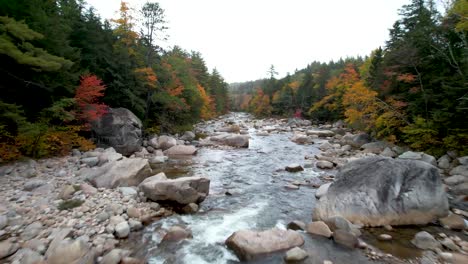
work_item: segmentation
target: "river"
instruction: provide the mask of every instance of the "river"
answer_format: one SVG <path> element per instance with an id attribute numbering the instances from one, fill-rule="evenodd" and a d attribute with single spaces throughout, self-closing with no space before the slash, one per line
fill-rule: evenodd
<path id="1" fill-rule="evenodd" d="M 237 257 L 224 245 L 224 241 L 234 232 L 241 229 L 253 229 L 260 230 L 274 227 L 285 228 L 290 221 L 299 220 L 306 223 L 311 222 L 311 213 L 316 201 L 314 194 L 316 189 L 311 186 L 321 182 L 320 177 L 334 172 L 319 170 L 315 168 L 306 168 L 301 172 L 292 173 L 284 171 L 284 167 L 293 163 L 304 164 L 304 156 L 320 152 L 315 145 L 299 145 L 290 141 L 293 132 L 272 133 L 268 136 L 258 136 L 254 124 L 247 114 L 233 113 L 228 119 L 237 123 L 246 125 L 251 136 L 249 149 L 224 149 L 200 148 L 196 156 L 186 159 L 173 160 L 163 169 L 170 177 L 189 176 L 203 176 L 211 179 L 210 194 L 200 206 L 200 211 L 193 215 L 176 215 L 162 219 L 148 226 L 143 232 L 142 247 L 151 264 L 170 264 L 239 263 Z M 305 244 L 302 248 L 309 252 L 309 257 L 301 263 L 321 263 L 325 260 L 330 260 L 334 263 L 368 263 L 369 261 L 363 250 L 350 250 L 336 244 L 330 239 L 303 233 Z M 164 233 L 160 231 L 166 229 L 173 225 L 185 226 L 192 231 L 193 238 L 178 243 L 161 241 Z M 283 252 L 250 263 L 284 263 Z M 297 191 L 284 187 L 294 181 L 303 183 Z M 220 120 L 204 128 L 212 131 L 227 120 Z"/>

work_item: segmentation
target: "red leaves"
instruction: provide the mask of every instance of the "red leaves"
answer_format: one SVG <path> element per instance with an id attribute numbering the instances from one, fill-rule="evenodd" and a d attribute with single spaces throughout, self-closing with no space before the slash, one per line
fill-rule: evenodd
<path id="1" fill-rule="evenodd" d="M 75 96 L 75 101 L 78 107 L 78 118 L 88 123 L 93 121 L 99 118 L 104 115 L 107 111 L 108 106 L 99 102 L 100 98 L 104 96 L 104 91 L 106 88 L 98 77 L 94 75 L 85 75 L 81 77 L 80 86 L 77 88 Z"/>

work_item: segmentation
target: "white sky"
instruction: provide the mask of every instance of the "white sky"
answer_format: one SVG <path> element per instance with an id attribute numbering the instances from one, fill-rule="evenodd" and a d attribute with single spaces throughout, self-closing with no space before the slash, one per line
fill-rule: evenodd
<path id="1" fill-rule="evenodd" d="M 227 82 L 235 82 L 253 80 L 266 77 L 269 66 L 273 63 L 281 78 L 287 73 L 303 68 L 314 60 L 326 62 L 349 56 L 366 55 L 379 46 L 383 46 L 388 37 L 388 30 L 398 18 L 397 10 L 404 4 L 408 4 L 411 0 L 159 0 L 160 5 L 165 11 L 168 28 L 169 40 L 160 46 L 167 47 L 178 45 L 187 50 L 200 51 L 209 68 L 217 68 Z M 120 0 L 85 0 L 96 8 L 101 17 L 106 18 L 118 17 L 116 13 L 120 5 Z M 138 10 L 146 0 L 128 0 L 131 6 Z"/>

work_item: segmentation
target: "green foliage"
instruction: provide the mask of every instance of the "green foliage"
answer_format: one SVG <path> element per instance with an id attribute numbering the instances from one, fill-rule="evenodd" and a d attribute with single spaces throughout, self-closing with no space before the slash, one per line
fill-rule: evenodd
<path id="1" fill-rule="evenodd" d="M 401 129 L 403 133 L 402 137 L 403 137 L 404 142 L 408 144 L 410 148 L 417 150 L 426 151 L 432 154 L 439 156 L 445 152 L 441 148 L 442 142 L 438 138 L 438 133 L 437 129 L 434 129 L 434 123 L 423 118 L 417 116 L 413 124 L 406 126 Z"/>
<path id="2" fill-rule="evenodd" d="M 56 207 L 60 210 L 68 210 L 81 206 L 84 202 L 84 200 L 71 199 L 69 200 L 63 201 Z"/>

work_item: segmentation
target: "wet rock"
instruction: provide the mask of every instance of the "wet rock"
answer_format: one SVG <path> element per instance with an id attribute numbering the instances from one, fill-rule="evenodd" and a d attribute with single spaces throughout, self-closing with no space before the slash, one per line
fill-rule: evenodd
<path id="1" fill-rule="evenodd" d="M 151 165 L 155 165 L 165 163 L 168 159 L 168 157 L 166 156 L 156 156 L 149 159 L 150 166 Z"/>
<path id="2" fill-rule="evenodd" d="M 315 194 L 315 196 L 318 200 L 319 199 L 325 195 L 327 194 L 329 188 L 332 183 L 325 183 L 327 184 L 322 184 L 317 190 Z"/>
<path id="3" fill-rule="evenodd" d="M 291 137 L 291 141 L 296 143 L 299 144 L 308 144 L 313 143 L 313 140 L 306 135 L 302 134 L 294 134 L 292 138 Z"/>
<path id="4" fill-rule="evenodd" d="M 291 164 L 285 167 L 285 169 L 286 171 L 291 172 L 297 172 L 302 171 L 304 170 L 302 166 L 298 164 Z"/>
<path id="5" fill-rule="evenodd" d="M 125 221 L 120 223 L 115 226 L 115 234 L 117 238 L 124 238 L 128 237 L 128 236 L 130 232 L 130 227 L 128 223 L 128 222 Z"/>
<path id="6" fill-rule="evenodd" d="M 173 242 L 180 241 L 180 240 L 192 238 L 192 235 L 190 231 L 183 228 L 179 226 L 172 226 L 168 231 L 164 237 L 163 240 L 166 241 L 171 241 Z"/>
<path id="7" fill-rule="evenodd" d="M 170 148 L 165 151 L 164 152 L 165 155 L 195 155 L 197 151 L 197 150 L 194 146 L 188 145 L 177 145 Z"/>
<path id="8" fill-rule="evenodd" d="M 199 177 L 183 177 L 175 179 L 167 179 L 164 174 L 158 174 L 144 180 L 139 186 L 141 190 L 147 198 L 153 201 L 173 201 L 180 204 L 199 203 L 203 201 L 209 193 L 210 179 Z"/>
<path id="9" fill-rule="evenodd" d="M 128 156 L 140 150 L 142 143 L 142 123 L 139 118 L 126 108 L 109 108 L 108 112 L 92 124 L 92 129 L 96 135 L 99 143 L 101 142 L 114 148 L 119 153 Z"/>
<path id="10" fill-rule="evenodd" d="M 285 185 L 285 188 L 291 190 L 298 190 L 300 187 L 296 185 L 292 184 L 289 184 Z"/>
<path id="11" fill-rule="evenodd" d="M 307 226 L 307 232 L 313 234 L 323 236 L 328 238 L 332 236 L 333 233 L 332 232 L 326 223 L 322 221 L 318 221 L 310 223 Z"/>
<path id="12" fill-rule="evenodd" d="M 128 158 L 130 159 L 125 159 L 108 163 L 101 167 L 88 171 L 87 179 L 96 187 L 101 188 L 113 188 L 121 186 L 136 186 L 152 173 L 148 160 L 139 158 Z"/>
<path id="13" fill-rule="evenodd" d="M 35 238 L 43 229 L 43 225 L 39 222 L 34 222 L 26 227 L 25 229 L 21 234 L 21 238 L 25 240 L 29 240 Z"/>
<path id="14" fill-rule="evenodd" d="M 182 211 L 187 214 L 193 214 L 197 212 L 198 212 L 199 206 L 197 204 L 193 203 L 190 203 L 188 204 L 182 208 Z"/>
<path id="15" fill-rule="evenodd" d="M 0 244 L 0 260 L 9 256 L 13 255 L 19 248 L 19 246 L 15 243 L 8 241 L 1 241 Z"/>
<path id="16" fill-rule="evenodd" d="M 177 145 L 177 140 L 174 138 L 169 136 L 163 135 L 158 138 L 159 149 L 160 147 L 163 151 L 171 148 L 172 147 Z"/>
<path id="17" fill-rule="evenodd" d="M 354 223 L 369 226 L 398 225 L 425 224 L 433 221 L 448 214 L 448 201 L 437 168 L 421 161 L 411 160 L 392 159 L 378 156 L 353 161 L 343 166 L 336 176 L 336 180 L 329 188 L 327 194 L 320 199 L 315 207 L 313 215 L 315 220 L 325 220 L 332 216 L 341 216 Z"/>
<path id="18" fill-rule="evenodd" d="M 461 230 L 465 229 L 466 227 L 464 218 L 459 215 L 455 214 L 451 214 L 446 217 L 439 219 L 440 222 L 442 226 L 448 228 L 448 229 Z"/>
<path id="19" fill-rule="evenodd" d="M 327 141 L 326 141 L 322 143 L 319 147 L 320 150 L 325 151 L 333 148 L 333 145 L 331 144 Z"/>
<path id="20" fill-rule="evenodd" d="M 252 260 L 260 257 L 263 255 L 275 252 L 292 248 L 304 244 L 304 240 L 300 234 L 295 231 L 289 230 L 284 230 L 273 228 L 273 229 L 262 231 L 242 230 L 234 232 L 225 242 L 228 248 L 234 251 L 240 260 L 245 261 Z"/>
<path id="21" fill-rule="evenodd" d="M 58 244 L 53 250 L 47 259 L 47 264 L 61 264 L 65 263 L 76 264 L 90 264 L 94 263 L 94 252 L 89 250 L 90 249 L 86 242 L 80 239 L 75 240 L 65 239 Z"/>
<path id="22" fill-rule="evenodd" d="M 235 133 L 239 133 L 240 131 L 240 127 L 237 125 L 230 125 L 232 126 L 223 127 L 216 130 L 219 132 Z"/>
<path id="23" fill-rule="evenodd" d="M 285 261 L 288 262 L 297 262 L 305 259 L 308 257 L 308 253 L 302 249 L 298 247 L 294 247 L 286 252 Z"/>
<path id="24" fill-rule="evenodd" d="M 359 243 L 358 239 L 356 235 L 350 232 L 344 230 L 338 229 L 339 230 L 335 230 L 333 234 L 333 240 L 337 243 L 344 246 L 349 248 L 353 248 L 357 247 L 358 243 Z"/>
<path id="25" fill-rule="evenodd" d="M 440 248 L 440 244 L 432 235 L 425 231 L 422 231 L 417 233 L 411 242 L 412 244 L 421 249 L 426 250 L 434 250 L 438 248 Z"/>
<path id="26" fill-rule="evenodd" d="M 195 139 L 196 135 L 191 131 L 186 131 L 180 139 L 186 141 L 191 141 Z"/>
<path id="27" fill-rule="evenodd" d="M 248 148 L 249 144 L 249 136 L 241 135 L 230 135 L 228 136 L 222 140 L 223 144 L 226 145 L 234 147 L 244 148 Z"/>
<path id="28" fill-rule="evenodd" d="M 334 168 L 334 164 L 331 162 L 323 160 L 319 161 L 316 162 L 316 167 L 320 169 L 332 169 Z"/>
<path id="29" fill-rule="evenodd" d="M 384 241 L 389 241 L 393 239 L 391 235 L 387 234 L 380 234 L 377 238 L 379 239 L 377 240 Z"/>
<path id="30" fill-rule="evenodd" d="M 295 220 L 291 222 L 287 225 L 287 229 L 296 230 L 306 230 L 306 224 L 304 222 L 296 220 Z"/>
<path id="31" fill-rule="evenodd" d="M 432 156 L 422 152 L 417 152 L 407 151 L 397 157 L 400 159 L 413 160 L 419 160 L 425 162 L 434 166 L 438 166 L 437 165 L 436 159 Z"/>

